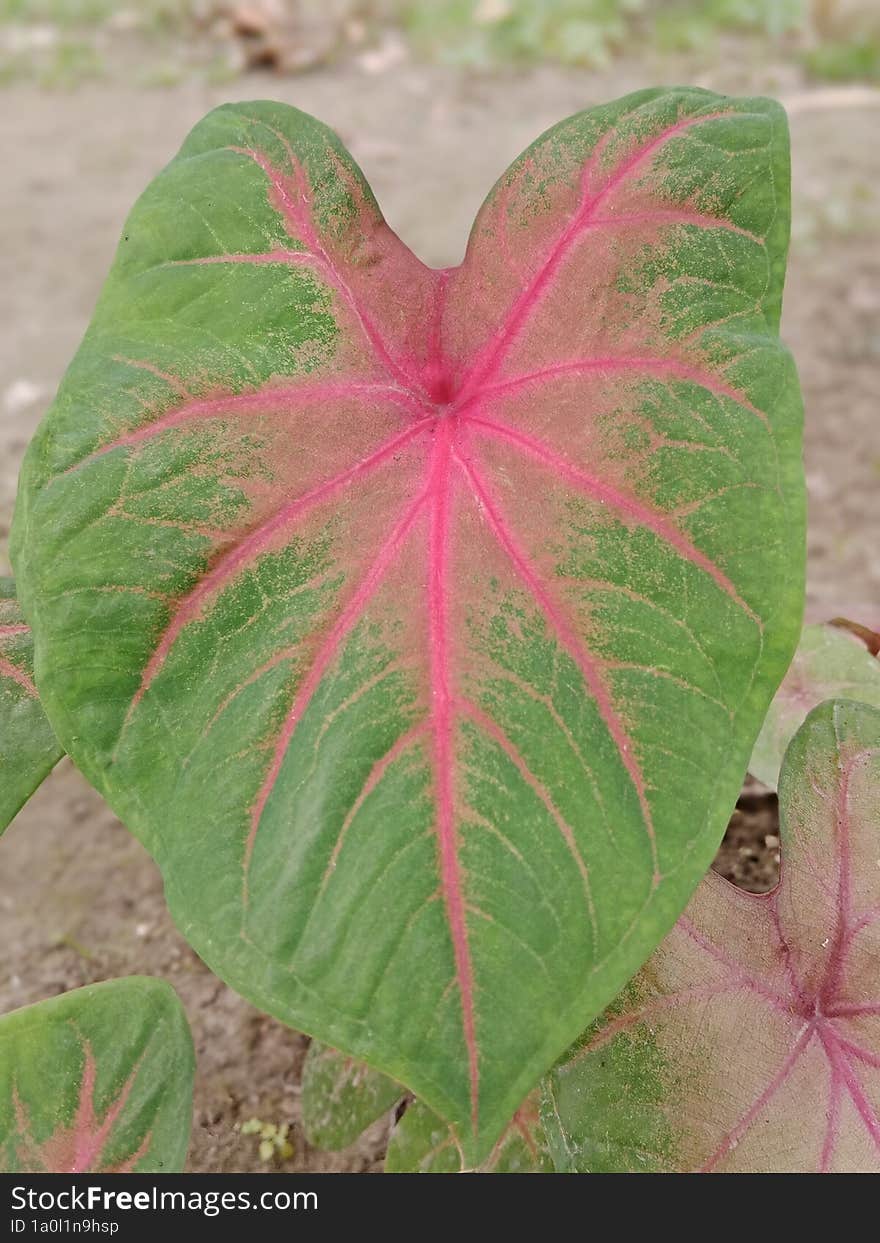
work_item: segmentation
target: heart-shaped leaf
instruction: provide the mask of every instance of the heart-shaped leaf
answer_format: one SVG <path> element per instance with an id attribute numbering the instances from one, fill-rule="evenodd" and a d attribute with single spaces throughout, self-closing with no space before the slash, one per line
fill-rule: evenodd
<path id="1" fill-rule="evenodd" d="M 43 710 L 33 678 L 33 647 L 30 628 L 25 622 L 17 603 L 13 580 L 0 577 L 0 834 L 6 828 L 17 812 L 46 777 L 63 753 Z"/>
<path id="2" fill-rule="evenodd" d="M 850 698 L 880 707 L 880 664 L 863 641 L 835 623 L 804 626 L 798 647 L 789 669 L 769 709 L 749 762 L 749 771 L 760 781 L 772 789 L 776 789 L 780 769 L 787 746 L 810 711 L 820 703 L 831 698 Z"/>
<path id="3" fill-rule="evenodd" d="M 415 1101 L 408 1107 L 392 1133 L 385 1164 L 385 1173 L 460 1173 L 469 1169 L 459 1146 L 455 1130 L 421 1102 Z M 523 1104 L 501 1135 L 486 1160 L 472 1171 L 476 1173 L 547 1173 L 553 1170 L 539 1114 L 537 1093 L 533 1093 Z"/>
<path id="4" fill-rule="evenodd" d="M 232 105 L 208 115 L 135 207 L 88 334 L 27 457 L 14 532 L 14 556 L 37 641 L 37 682 L 62 743 L 159 861 L 174 918 L 214 970 L 262 1008 L 392 1075 L 456 1127 L 469 1164 L 479 1164 L 538 1077 L 639 965 L 678 915 L 719 841 L 768 702 L 791 657 L 799 626 L 803 565 L 801 410 L 795 370 L 777 335 L 788 225 L 787 135 L 778 105 L 682 90 L 647 91 L 573 117 L 538 140 L 503 177 L 481 210 L 460 268 L 429 271 L 388 230 L 360 173 L 331 131 L 283 104 Z"/>
<path id="5" fill-rule="evenodd" d="M 749 895 L 710 872 L 683 917 L 606 1017 L 586 1033 L 581 1045 L 545 1082 L 544 1119 L 556 1168 L 565 1171 L 880 1171 L 880 711 L 862 704 L 834 700 L 812 711 L 787 751 L 780 782 L 782 879 L 775 892 Z"/>
<path id="6" fill-rule="evenodd" d="M 3 1171 L 65 1173 L 92 1172 L 179 1172 L 183 1167 L 190 1134 L 194 1064 L 192 1041 L 183 1010 L 172 988 L 160 980 L 132 977 L 81 988 L 0 1017 L 0 1157 Z"/>
<path id="7" fill-rule="evenodd" d="M 403 1097 L 405 1090 L 397 1083 L 363 1063 L 313 1040 L 310 1046 L 304 1063 L 301 1086 L 301 1103 L 303 1127 L 309 1143 L 318 1148 L 336 1152 L 353 1144 L 368 1126 L 390 1110 Z"/>

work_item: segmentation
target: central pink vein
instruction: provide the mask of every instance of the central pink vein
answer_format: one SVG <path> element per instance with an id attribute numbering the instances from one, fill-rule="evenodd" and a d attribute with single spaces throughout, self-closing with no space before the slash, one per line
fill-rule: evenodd
<path id="1" fill-rule="evenodd" d="M 449 519 L 452 439 L 455 427 L 453 420 L 438 421 L 429 487 L 431 507 L 428 568 L 428 607 L 430 646 L 431 714 L 437 805 L 437 828 L 440 857 L 441 886 L 445 902 L 453 947 L 469 1070 L 473 1128 L 477 1129 L 479 1070 L 474 1001 L 473 975 L 463 899 L 458 837 L 452 781 L 453 761 L 453 702 L 450 684 L 450 658 L 448 602 Z"/>

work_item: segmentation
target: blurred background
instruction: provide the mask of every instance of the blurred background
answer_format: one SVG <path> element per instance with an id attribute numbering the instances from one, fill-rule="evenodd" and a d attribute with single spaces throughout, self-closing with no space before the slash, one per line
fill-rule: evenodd
<path id="1" fill-rule="evenodd" d="M 534 136 L 572 112 L 648 85 L 692 83 L 726 93 L 775 95 L 789 108 L 793 146 L 793 238 L 782 331 L 799 363 L 806 405 L 806 464 L 810 511 L 807 613 L 816 621 L 842 613 L 880 616 L 880 448 L 877 397 L 880 350 L 880 3 L 876 0 L 258 0 L 222 3 L 216 0 L 0 0 L 0 213 L 4 243 L 0 257 L 0 573 L 8 572 L 8 534 L 22 453 L 86 327 L 129 208 L 202 114 L 223 101 L 271 96 L 313 113 L 336 128 L 363 168 L 393 229 L 430 265 L 459 262 L 471 220 L 493 181 Z M 170 924 L 154 864 L 65 760 L 4 838 L 0 904 L 0 941 L 9 948 L 0 971 L 0 1012 L 95 980 L 137 972 L 164 976 L 178 988 L 194 1030 L 199 1068 L 190 1170 L 378 1170 L 385 1146 L 381 1121 L 351 1151 L 329 1155 L 310 1150 L 298 1125 L 299 1072 L 307 1040 L 255 1011 L 210 974 Z M 751 889 L 772 885 L 778 859 L 773 804 L 759 798 L 734 816 L 719 867 Z M 263 1160 L 249 1119 L 291 1127 L 287 1146 Z"/>

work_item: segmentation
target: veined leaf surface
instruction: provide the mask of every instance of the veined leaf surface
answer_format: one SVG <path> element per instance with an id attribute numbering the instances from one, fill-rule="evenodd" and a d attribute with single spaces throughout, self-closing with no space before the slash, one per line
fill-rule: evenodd
<path id="1" fill-rule="evenodd" d="M 33 677 L 33 646 L 30 628 L 25 622 L 16 600 L 14 584 L 11 579 L 0 577 L 0 834 L 5 829 L 21 807 L 41 783 L 63 754 L 42 708 Z"/>
<path id="2" fill-rule="evenodd" d="M 62 1173 L 179 1172 L 183 1167 L 190 1134 L 194 1064 L 192 1041 L 183 1010 L 172 988 L 161 981 L 144 977 L 131 977 L 78 989 L 0 1017 L 0 1159 L 5 1172 Z"/>
<path id="3" fill-rule="evenodd" d="M 800 618 L 803 565 L 801 410 L 795 370 L 777 335 L 788 227 L 788 136 L 778 105 L 687 90 L 644 92 L 568 119 L 542 137 L 505 174 L 480 211 L 461 267 L 431 272 L 390 233 L 360 172 L 330 130 L 287 106 L 262 103 L 224 107 L 206 117 L 135 207 L 87 336 L 28 455 L 15 525 L 15 558 L 37 638 L 37 681 L 62 743 L 159 861 L 174 918 L 212 968 L 259 1006 L 402 1081 L 455 1128 L 468 1164 L 479 1164 L 538 1077 L 630 976 L 679 913 L 720 840 L 766 706 L 792 654 Z"/>
<path id="4" fill-rule="evenodd" d="M 880 707 L 880 662 L 871 652 L 863 639 L 835 624 L 805 625 L 793 660 L 770 706 L 749 762 L 749 771 L 759 780 L 771 788 L 776 788 L 785 751 L 792 738 L 811 710 L 826 700 L 833 698 L 850 698 Z"/>
<path id="5" fill-rule="evenodd" d="M 543 1114 L 554 1160 L 560 1171 L 880 1172 L 880 715 L 875 708 L 849 701 L 830 701 L 813 710 L 787 750 L 779 785 L 783 872 L 778 888 L 769 894 L 747 894 L 710 872 L 681 920 L 604 1019 L 585 1035 L 582 1045 L 546 1080 Z"/>

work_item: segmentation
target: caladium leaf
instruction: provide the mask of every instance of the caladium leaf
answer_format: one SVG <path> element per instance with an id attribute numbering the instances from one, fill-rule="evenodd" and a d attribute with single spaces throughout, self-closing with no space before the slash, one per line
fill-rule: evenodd
<path id="1" fill-rule="evenodd" d="M 880 662 L 873 656 L 863 640 L 835 624 L 805 625 L 792 663 L 769 709 L 749 762 L 749 772 L 772 789 L 776 788 L 783 757 L 790 741 L 811 710 L 829 698 L 850 698 L 880 707 Z"/>
<path id="2" fill-rule="evenodd" d="M 41 783 L 63 754 L 43 710 L 33 678 L 33 646 L 30 628 L 25 622 L 17 603 L 13 579 L 0 577 L 0 833 L 6 828 L 17 812 Z"/>
<path id="3" fill-rule="evenodd" d="M 330 1151 L 340 1150 L 355 1142 L 367 1127 L 391 1109 L 403 1096 L 405 1091 L 400 1085 L 367 1065 L 314 1040 L 309 1048 L 303 1067 L 301 1105 L 303 1126 L 308 1140 L 313 1146 Z"/>
<path id="4" fill-rule="evenodd" d="M 87 336 L 27 457 L 14 530 L 14 556 L 37 641 L 37 682 L 62 743 L 160 863 L 175 920 L 214 970 L 260 1007 L 400 1080 L 457 1129 L 469 1165 L 479 1164 L 538 1077 L 637 968 L 680 911 L 719 842 L 767 704 L 791 657 L 799 625 L 803 567 L 801 409 L 795 370 L 777 335 L 788 226 L 787 135 L 778 105 L 690 90 L 646 91 L 564 121 L 529 148 L 496 186 L 479 214 L 461 267 L 429 271 L 389 231 L 360 172 L 332 132 L 290 107 L 264 103 L 224 107 L 207 116 L 135 207 Z"/>
<path id="5" fill-rule="evenodd" d="M 789 746 L 779 784 L 783 877 L 771 894 L 747 894 L 710 872 L 681 920 L 607 1015 L 586 1034 L 579 1048 L 546 1079 L 543 1113 L 554 1161 L 561 1171 L 880 1171 L 880 714 L 875 708 L 849 701 L 831 701 L 813 710 Z"/>
<path id="6" fill-rule="evenodd" d="M 461 1173 L 469 1169 L 459 1145 L 455 1129 L 445 1122 L 420 1101 L 414 1101 L 408 1107 L 392 1133 L 385 1164 L 385 1173 Z M 553 1168 L 540 1119 L 537 1093 L 533 1093 L 521 1107 L 503 1132 L 485 1161 L 470 1172 L 483 1173 L 552 1173 Z"/>
<path id="7" fill-rule="evenodd" d="M 96 1172 L 178 1172 L 183 1168 L 190 1134 L 194 1064 L 192 1040 L 182 1008 L 172 988 L 160 980 L 134 976 L 82 988 L 0 1017 L 0 1156 L 3 1171 L 65 1173 Z"/>

